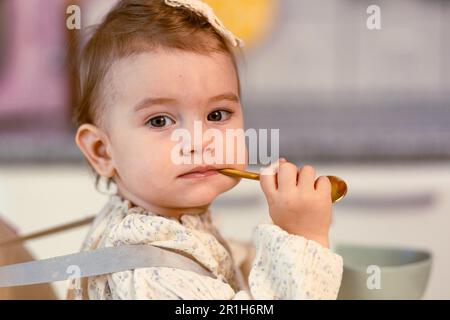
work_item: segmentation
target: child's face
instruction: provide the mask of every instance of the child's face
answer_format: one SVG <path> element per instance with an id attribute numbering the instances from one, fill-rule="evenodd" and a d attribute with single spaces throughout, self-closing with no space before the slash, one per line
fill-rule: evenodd
<path id="1" fill-rule="evenodd" d="M 109 141 L 109 150 L 116 174 L 115 180 L 118 186 L 120 194 L 136 204 L 159 213 L 176 216 L 180 213 L 201 213 L 219 195 L 235 186 L 239 180 L 217 173 L 206 177 L 180 176 L 196 167 L 206 165 L 205 161 L 194 163 L 194 154 L 211 145 L 211 140 L 201 139 L 197 145 L 189 143 L 182 156 L 192 156 L 191 164 L 176 164 L 173 160 L 173 150 L 181 142 L 171 139 L 172 131 L 183 128 L 194 138 L 194 121 L 201 121 L 203 133 L 206 129 L 215 128 L 222 132 L 225 140 L 225 129 L 243 129 L 243 116 L 238 91 L 238 83 L 236 71 L 229 56 L 217 53 L 206 55 L 175 50 L 159 50 L 140 54 L 120 60 L 113 65 L 106 79 L 109 83 L 107 110 L 104 115 L 105 131 Z M 234 163 L 212 164 L 216 168 L 227 168 L 245 169 L 245 163 L 237 164 L 237 157 L 233 155 Z M 164 99 L 151 102 L 150 98 Z M 221 95 L 221 99 L 212 99 Z M 223 151 L 225 160 L 225 145 Z"/>

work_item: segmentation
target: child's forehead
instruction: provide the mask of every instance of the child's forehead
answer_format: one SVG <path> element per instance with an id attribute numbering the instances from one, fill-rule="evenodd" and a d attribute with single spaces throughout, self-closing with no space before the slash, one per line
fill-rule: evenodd
<path id="1" fill-rule="evenodd" d="M 160 77 L 169 73 L 169 76 L 173 76 L 173 73 L 180 73 L 184 71 L 198 71 L 195 73 L 209 72 L 212 76 L 217 75 L 214 71 L 235 73 L 235 68 L 231 58 L 227 53 L 218 52 L 204 53 L 200 53 L 188 51 L 172 49 L 158 49 L 149 51 L 139 52 L 114 60 L 109 68 L 109 72 L 114 76 L 122 76 L 131 74 L 138 75 L 145 73 L 146 76 L 150 76 L 149 72 L 152 74 L 156 74 Z"/>
<path id="2" fill-rule="evenodd" d="M 188 97 L 192 95 L 199 96 L 205 99 L 211 99 L 216 96 L 225 94 L 238 96 L 238 84 L 237 73 L 231 60 L 226 54 L 201 54 L 190 52 L 162 51 L 138 53 L 118 60 L 112 64 L 105 82 L 110 85 L 110 89 L 115 97 L 121 99 L 146 96 L 156 98 L 179 99 Z"/>

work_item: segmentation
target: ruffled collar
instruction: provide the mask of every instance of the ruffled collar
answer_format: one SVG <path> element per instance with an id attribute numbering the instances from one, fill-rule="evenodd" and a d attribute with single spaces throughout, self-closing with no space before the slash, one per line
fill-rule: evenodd
<path id="1" fill-rule="evenodd" d="M 126 215 L 131 214 L 138 214 L 156 216 L 162 217 L 175 222 L 179 223 L 184 226 L 192 229 L 210 231 L 212 223 L 212 218 L 211 211 L 212 210 L 208 209 L 204 212 L 200 214 L 181 214 L 179 218 L 175 217 L 167 216 L 156 213 L 145 209 L 139 206 L 132 204 L 130 200 L 126 199 L 119 194 L 115 193 L 117 194 L 110 195 L 109 203 L 115 207 L 123 209 Z"/>

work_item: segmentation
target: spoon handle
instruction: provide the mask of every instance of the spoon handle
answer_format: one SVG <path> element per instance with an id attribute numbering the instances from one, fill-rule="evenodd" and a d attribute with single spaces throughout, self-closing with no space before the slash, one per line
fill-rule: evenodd
<path id="1" fill-rule="evenodd" d="M 333 176 L 327 176 L 331 183 L 332 189 L 331 194 L 333 203 L 338 201 L 342 199 L 346 195 L 347 191 L 347 185 L 344 180 L 340 179 L 339 177 Z M 220 169 L 219 172 L 227 176 L 244 178 L 254 180 L 260 180 L 260 174 L 258 173 L 227 168 L 225 169 Z"/>

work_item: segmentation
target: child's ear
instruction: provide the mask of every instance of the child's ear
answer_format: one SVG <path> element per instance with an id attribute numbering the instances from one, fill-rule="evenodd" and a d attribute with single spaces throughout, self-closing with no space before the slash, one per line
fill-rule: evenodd
<path id="1" fill-rule="evenodd" d="M 113 160 L 109 151 L 109 141 L 105 133 L 99 128 L 91 124 L 83 124 L 78 128 L 75 141 L 78 146 L 91 165 L 101 177 L 113 177 L 115 172 Z"/>

